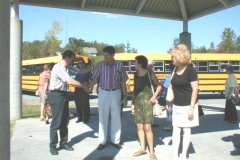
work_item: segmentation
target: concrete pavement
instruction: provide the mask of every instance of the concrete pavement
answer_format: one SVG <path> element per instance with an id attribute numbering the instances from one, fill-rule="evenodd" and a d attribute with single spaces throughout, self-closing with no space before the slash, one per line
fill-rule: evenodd
<path id="1" fill-rule="evenodd" d="M 108 138 L 109 142 L 105 148 L 100 151 L 96 150 L 98 143 L 98 113 L 96 103 L 96 99 L 90 101 L 91 103 L 91 119 L 88 124 L 80 123 L 75 123 L 77 117 L 70 117 L 69 128 L 69 144 L 73 146 L 74 151 L 59 150 L 59 155 L 55 156 L 52 156 L 49 151 L 49 125 L 47 125 L 38 118 L 30 118 L 17 120 L 11 141 L 11 160 L 41 160 L 45 159 L 58 160 L 114 160 L 149 160 L 149 153 L 145 155 L 137 157 L 133 157 L 132 154 L 140 149 L 135 123 L 129 107 L 124 108 L 122 119 L 122 131 L 121 142 L 123 147 L 121 150 L 117 149 L 110 145 L 110 138 L 108 133 Z M 239 123 L 230 123 L 223 121 L 224 105 L 224 100 L 220 99 L 214 100 L 205 98 L 199 100 L 203 107 L 205 115 L 200 118 L 200 126 L 192 129 L 192 133 L 191 142 L 189 150 L 189 160 L 240 160 L 240 130 L 238 127 Z M 166 124 L 164 111 L 163 115 L 155 118 L 155 123 L 160 125 L 153 128 L 155 139 L 154 137 L 156 157 L 160 160 L 170 160 L 172 151 L 171 142 L 171 132 L 163 130 Z M 76 109 L 71 109 L 70 112 L 76 113 Z M 238 114 L 240 117 L 240 109 L 238 106 Z"/>

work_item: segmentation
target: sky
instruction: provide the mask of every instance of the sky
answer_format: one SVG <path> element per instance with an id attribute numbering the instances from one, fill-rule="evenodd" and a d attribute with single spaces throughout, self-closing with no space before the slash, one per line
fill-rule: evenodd
<path id="1" fill-rule="evenodd" d="M 90 12 L 71 10 L 21 5 L 20 4 L 19 13 L 19 17 L 23 22 L 23 41 L 44 40 L 45 33 L 52 28 L 54 20 L 60 22 L 64 30 L 58 36 L 59 40 L 63 40 L 61 46 L 63 48 L 70 37 L 74 37 L 78 39 L 82 39 L 88 42 L 95 41 L 109 44 L 110 45 L 114 45 L 122 43 L 127 44 L 128 41 L 132 48 L 137 49 L 138 53 L 167 53 L 168 50 L 173 47 L 173 40 L 178 37 L 183 30 L 183 23 L 180 21 L 142 17 L 111 14 L 105 14 Z M 189 21 L 188 26 L 188 31 L 192 36 L 192 42 L 195 47 L 205 46 L 209 48 L 212 41 L 216 47 L 221 41 L 221 35 L 225 28 L 229 28 L 233 29 L 237 36 L 240 36 L 240 5 L 237 6 Z"/>

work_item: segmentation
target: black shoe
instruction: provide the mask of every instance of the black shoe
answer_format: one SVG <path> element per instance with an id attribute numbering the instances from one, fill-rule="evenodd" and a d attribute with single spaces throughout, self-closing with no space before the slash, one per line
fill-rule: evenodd
<path id="1" fill-rule="evenodd" d="M 46 124 L 50 124 L 49 121 L 50 120 L 46 120 L 45 122 Z"/>
<path id="2" fill-rule="evenodd" d="M 107 145 L 98 144 L 100 145 L 97 147 L 97 150 L 101 150 L 105 148 L 104 147 Z"/>
<path id="3" fill-rule="evenodd" d="M 111 143 L 111 146 L 112 144 L 115 148 L 120 149 L 122 148 L 121 144 L 119 143 L 120 144 Z"/>
<path id="4" fill-rule="evenodd" d="M 75 150 L 67 144 L 63 144 L 65 145 L 61 145 L 60 148 L 66 150 L 71 151 Z"/>
<path id="5" fill-rule="evenodd" d="M 82 122 L 82 119 L 79 119 L 75 122 L 77 123 Z"/>
<path id="6" fill-rule="evenodd" d="M 89 121 L 90 120 L 84 120 L 84 122 L 86 125 Z"/>
<path id="7" fill-rule="evenodd" d="M 56 147 L 51 147 L 50 149 L 50 153 L 53 155 L 58 155 L 58 151 L 57 151 Z"/>

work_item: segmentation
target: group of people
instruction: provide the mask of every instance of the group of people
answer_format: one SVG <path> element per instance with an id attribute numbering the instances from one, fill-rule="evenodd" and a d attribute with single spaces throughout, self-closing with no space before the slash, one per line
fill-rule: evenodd
<path id="1" fill-rule="evenodd" d="M 76 106 L 83 104 L 88 107 L 83 109 L 84 115 L 84 119 L 81 111 L 77 107 L 78 117 L 77 123 L 83 120 L 87 124 L 90 117 L 88 92 L 97 82 L 99 86 L 98 101 L 99 123 L 99 134 L 97 150 L 103 150 L 107 143 L 107 133 L 109 114 L 111 119 L 111 145 L 118 149 L 122 148 L 120 141 L 121 133 L 121 104 L 127 106 L 126 82 L 129 78 L 127 73 L 122 63 L 114 59 L 115 50 L 113 46 L 108 46 L 103 49 L 103 54 L 105 61 L 99 62 L 92 76 L 89 72 L 93 69 L 83 67 L 84 60 L 79 60 L 80 69 L 71 67 L 74 62 L 75 54 L 69 50 L 65 51 L 62 56 L 62 60 L 54 66 L 51 72 L 51 76 L 48 95 L 50 104 L 52 109 L 52 120 L 50 128 L 50 141 L 49 146 L 51 155 L 59 155 L 56 148 L 58 141 L 57 131 L 60 131 L 60 148 L 65 150 L 72 151 L 72 147 L 68 145 L 68 125 L 69 113 L 67 92 L 70 84 L 76 87 L 75 97 L 79 97 L 76 100 Z M 170 53 L 172 57 L 173 66 L 168 85 L 159 81 L 153 71 L 147 68 L 148 64 L 148 59 L 144 56 L 136 56 L 134 64 L 137 71 L 134 75 L 134 89 L 132 97 L 132 103 L 131 107 L 137 129 L 140 145 L 140 149 L 132 155 L 134 156 L 140 156 L 147 153 L 146 149 L 145 138 L 147 139 L 151 160 L 157 160 L 154 148 L 154 137 L 152 129 L 153 119 L 153 106 L 156 102 L 159 94 L 165 92 L 166 97 L 166 86 L 171 86 L 173 90 L 174 98 L 173 102 L 165 102 L 171 122 L 166 129 L 170 131 L 173 126 L 173 134 L 172 138 L 173 144 L 173 154 L 172 159 L 176 160 L 180 157 L 178 153 L 181 134 L 181 130 L 183 130 L 183 146 L 180 156 L 182 160 L 187 159 L 187 152 L 190 142 L 191 128 L 199 125 L 198 108 L 198 76 L 191 62 L 190 53 L 186 45 L 181 44 L 172 49 Z M 232 91 L 233 83 L 231 79 L 226 82 L 226 87 L 228 90 L 226 97 L 228 101 L 229 97 Z M 156 87 L 154 92 L 151 91 L 151 83 Z M 76 75 L 76 80 L 72 79 L 70 75 Z M 89 76 L 88 80 L 83 80 L 85 76 Z M 225 105 L 229 104 L 231 103 L 227 101 Z M 228 121 L 230 117 L 225 117 Z"/>

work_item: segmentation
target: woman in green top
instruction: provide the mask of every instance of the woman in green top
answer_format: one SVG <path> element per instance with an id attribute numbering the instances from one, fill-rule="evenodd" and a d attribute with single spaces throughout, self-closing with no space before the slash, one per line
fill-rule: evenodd
<path id="1" fill-rule="evenodd" d="M 150 154 L 150 159 L 153 160 L 157 160 L 157 159 L 154 153 L 153 144 L 153 134 L 152 130 L 151 125 L 153 121 L 153 105 L 156 101 L 157 96 L 160 92 L 162 88 L 156 76 L 152 71 L 147 69 L 147 65 L 148 59 L 144 56 L 137 56 L 135 59 L 135 67 L 137 71 L 134 75 L 134 91 L 132 105 L 132 112 L 134 113 L 135 121 L 136 125 L 137 123 L 137 127 L 139 139 L 141 145 L 141 149 L 135 153 L 134 154 L 133 156 L 139 156 L 147 153 L 146 151 L 145 138 L 145 133 L 148 142 Z M 154 94 L 152 93 L 150 80 L 149 75 L 151 78 L 152 84 L 156 84 L 157 88 Z"/>

